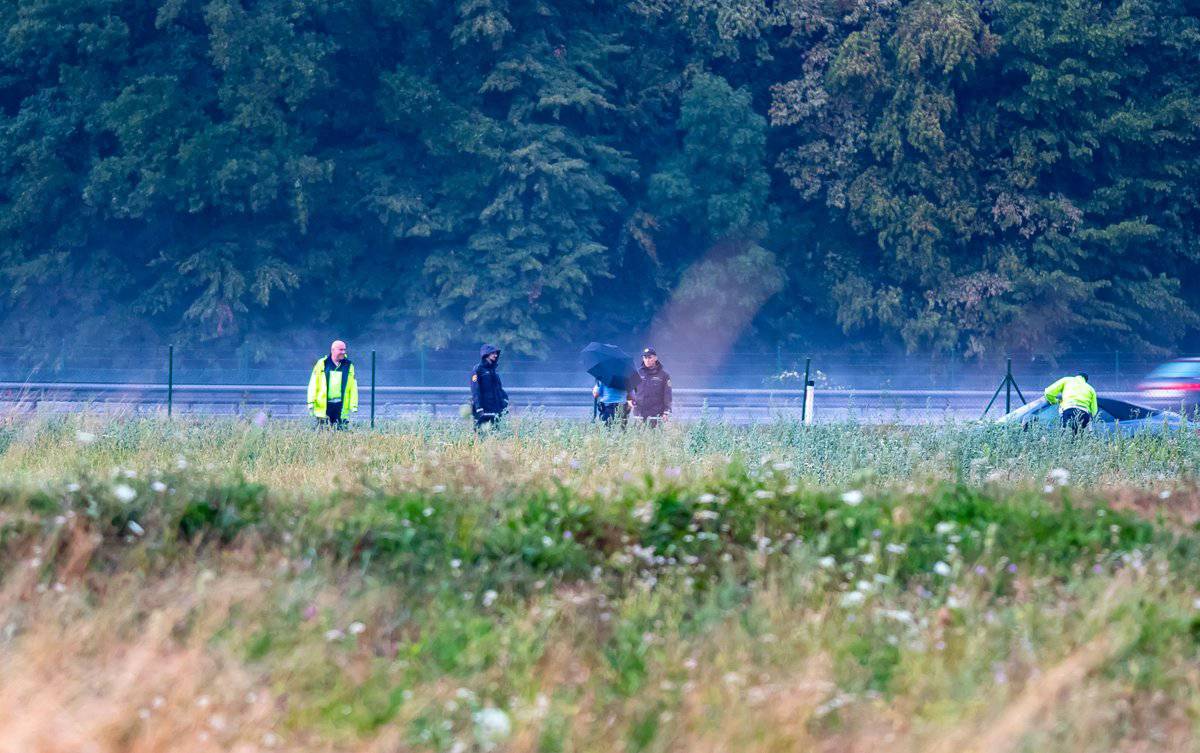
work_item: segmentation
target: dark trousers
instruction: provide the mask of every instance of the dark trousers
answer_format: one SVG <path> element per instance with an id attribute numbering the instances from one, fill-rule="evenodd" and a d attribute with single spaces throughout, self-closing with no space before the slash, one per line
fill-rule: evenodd
<path id="1" fill-rule="evenodd" d="M 474 417 L 476 431 L 480 429 L 487 424 L 495 425 L 499 423 L 500 414 L 483 412 L 485 413 L 476 413 Z"/>
<path id="2" fill-rule="evenodd" d="M 1061 415 L 1062 428 L 1071 428 L 1073 434 L 1078 434 L 1078 432 L 1087 428 L 1091 421 L 1091 415 L 1085 410 L 1079 408 L 1071 407 L 1064 410 Z"/>
<path id="3" fill-rule="evenodd" d="M 599 416 L 604 423 L 611 425 L 615 420 L 619 420 L 623 429 L 627 426 L 628 418 L 628 404 L 624 402 L 616 403 L 599 403 Z"/>
<path id="4" fill-rule="evenodd" d="M 343 403 L 340 401 L 335 402 L 328 402 L 326 410 L 326 418 L 329 425 L 338 430 L 342 430 L 346 429 L 348 425 L 348 421 L 342 418 Z"/>

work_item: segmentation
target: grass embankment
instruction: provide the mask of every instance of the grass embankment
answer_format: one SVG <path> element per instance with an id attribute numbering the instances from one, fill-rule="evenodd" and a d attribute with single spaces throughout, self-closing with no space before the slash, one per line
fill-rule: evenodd
<path id="1" fill-rule="evenodd" d="M 710 750 L 1185 750 L 1197 740 L 1200 539 L 1190 526 L 1199 444 L 1194 436 L 1076 441 L 994 427 L 897 428 L 698 425 L 624 434 L 530 421 L 483 441 L 450 424 L 409 423 L 380 434 L 319 435 L 293 427 L 75 419 L 5 427 L 0 468 L 0 751 L 357 750 L 683 751 Z"/>

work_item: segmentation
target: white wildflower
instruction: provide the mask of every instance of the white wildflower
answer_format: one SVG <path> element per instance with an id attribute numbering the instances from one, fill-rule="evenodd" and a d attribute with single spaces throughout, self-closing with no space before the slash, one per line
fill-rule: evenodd
<path id="1" fill-rule="evenodd" d="M 818 565 L 823 568 L 828 569 L 835 567 L 837 563 L 835 558 L 832 556 L 823 556 L 818 561 Z"/>
<path id="2" fill-rule="evenodd" d="M 856 590 L 843 594 L 840 600 L 841 606 L 847 608 L 857 607 L 865 602 L 866 596 L 861 592 Z"/>
<path id="3" fill-rule="evenodd" d="M 905 553 L 907 548 L 906 545 L 897 543 L 889 543 L 885 546 L 885 550 L 890 553 L 899 555 Z"/>
<path id="4" fill-rule="evenodd" d="M 851 506 L 858 506 L 863 500 L 863 493 L 859 490 L 852 490 L 842 493 L 841 498 L 842 502 Z"/>
<path id="5" fill-rule="evenodd" d="M 1048 494 L 1053 492 L 1055 489 L 1054 485 L 1048 484 L 1043 487 L 1043 492 Z"/>
<path id="6" fill-rule="evenodd" d="M 157 480 L 151 483 L 151 489 L 157 493 L 161 493 L 166 491 L 167 485 L 163 482 Z"/>
<path id="7" fill-rule="evenodd" d="M 343 631 L 339 629 L 331 629 L 324 634 L 324 637 L 327 642 L 337 641 L 342 639 L 346 636 Z"/>
<path id="8" fill-rule="evenodd" d="M 952 568 L 946 563 L 942 561 L 937 561 L 933 567 L 933 571 L 940 576 L 947 577 L 951 574 Z"/>
<path id="9" fill-rule="evenodd" d="M 498 599 L 498 593 L 494 590 L 488 589 L 490 590 L 485 591 L 482 597 L 482 605 L 485 607 L 489 607 Z"/>
<path id="10" fill-rule="evenodd" d="M 716 501 L 716 496 L 710 493 L 705 493 L 699 496 L 698 501 L 702 504 L 710 504 Z"/>
<path id="11" fill-rule="evenodd" d="M 886 618 L 894 620 L 910 626 L 915 626 L 916 623 L 912 613 L 906 610 L 897 610 L 886 609 L 878 611 L 880 615 Z"/>
<path id="12" fill-rule="evenodd" d="M 130 503 L 136 498 L 137 493 L 133 488 L 126 484 L 119 484 L 114 487 L 113 491 L 118 500 L 124 503 Z"/>
<path id="13" fill-rule="evenodd" d="M 362 634 L 365 630 L 365 624 L 360 621 L 356 621 L 351 623 L 348 627 L 348 632 L 352 635 L 358 635 Z"/>
<path id="14" fill-rule="evenodd" d="M 492 707 L 487 707 L 474 714 L 475 736 L 478 743 L 485 750 L 491 750 L 510 736 L 512 731 L 511 721 L 507 713 L 500 709 Z"/>
<path id="15" fill-rule="evenodd" d="M 955 524 L 950 521 L 943 521 L 936 524 L 935 531 L 938 535 L 945 535 L 951 532 L 955 529 Z"/>
<path id="16" fill-rule="evenodd" d="M 139 537 L 144 535 L 146 530 L 134 520 L 130 520 L 127 524 L 128 530 L 134 535 Z"/>
<path id="17" fill-rule="evenodd" d="M 760 489 L 755 491 L 753 496 L 757 499 L 763 500 L 772 499 L 775 497 L 775 493 L 769 490 Z"/>
<path id="18" fill-rule="evenodd" d="M 1071 474 L 1067 469 L 1061 468 L 1055 468 L 1049 471 L 1048 476 L 1053 482 L 1060 486 L 1066 485 L 1069 482 Z"/>

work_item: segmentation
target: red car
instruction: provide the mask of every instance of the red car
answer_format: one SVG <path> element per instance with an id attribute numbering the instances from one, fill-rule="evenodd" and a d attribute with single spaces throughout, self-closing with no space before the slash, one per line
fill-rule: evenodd
<path id="1" fill-rule="evenodd" d="M 1191 414 L 1200 410 L 1200 358 L 1191 357 L 1177 359 L 1163 364 L 1155 369 L 1138 384 L 1138 388 L 1144 400 L 1156 406 L 1177 409 Z"/>

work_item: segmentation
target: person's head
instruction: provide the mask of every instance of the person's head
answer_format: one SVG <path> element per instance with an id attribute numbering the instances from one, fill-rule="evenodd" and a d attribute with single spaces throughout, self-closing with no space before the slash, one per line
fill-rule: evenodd
<path id="1" fill-rule="evenodd" d="M 489 364 L 494 365 L 497 363 L 501 352 L 499 348 L 490 344 L 486 344 L 481 347 L 480 352 L 481 360 Z"/>
<path id="2" fill-rule="evenodd" d="M 642 362 L 645 367 L 652 368 L 658 364 L 658 357 L 656 351 L 653 347 L 646 347 L 642 353 Z"/>
<path id="3" fill-rule="evenodd" d="M 345 342 L 340 340 L 334 340 L 330 347 L 330 354 L 332 359 L 335 363 L 339 363 L 345 356 L 347 349 Z"/>
<path id="4" fill-rule="evenodd" d="M 1076 375 L 1081 378 L 1086 382 L 1088 381 L 1088 374 L 1084 372 L 1080 372 Z"/>

